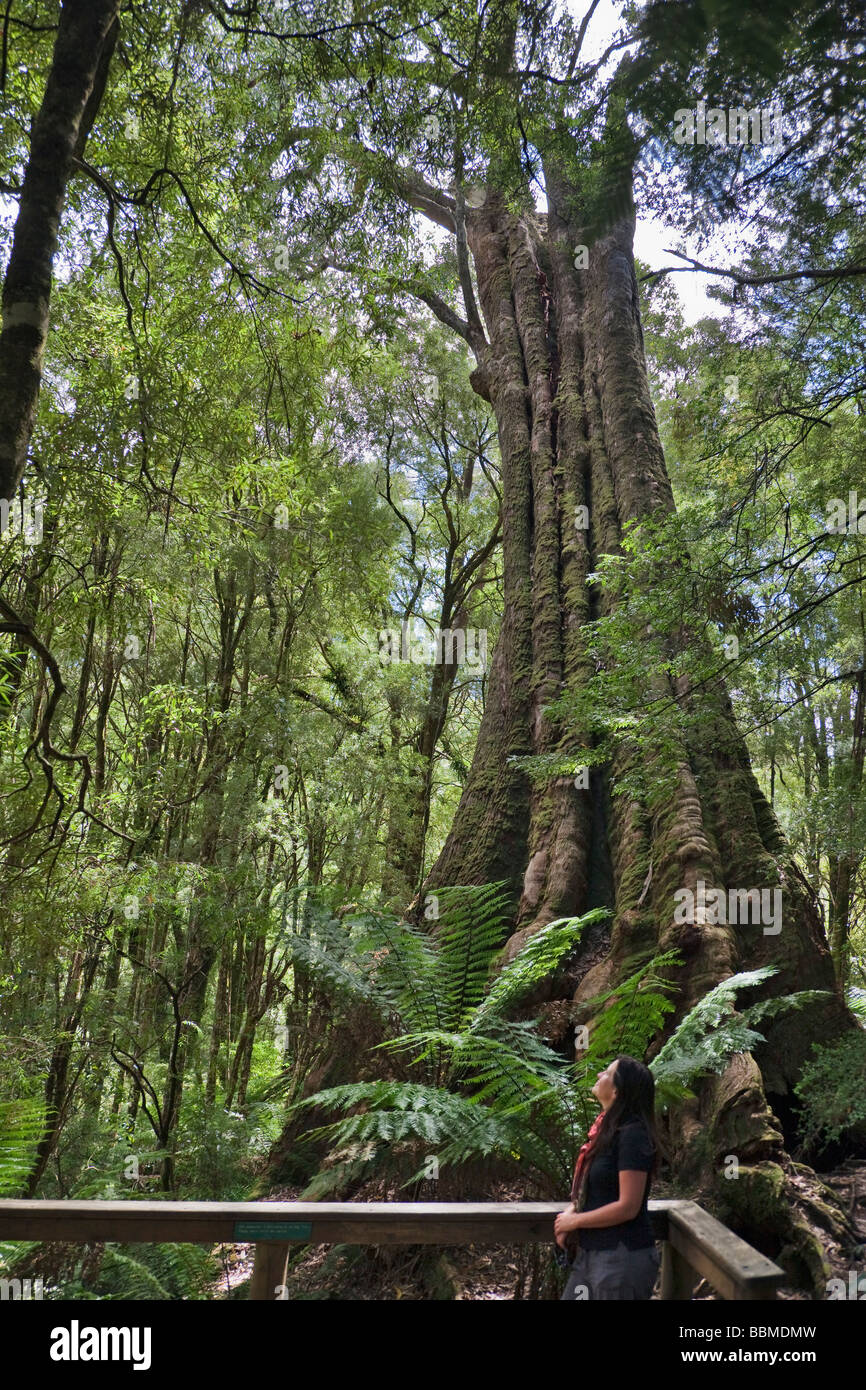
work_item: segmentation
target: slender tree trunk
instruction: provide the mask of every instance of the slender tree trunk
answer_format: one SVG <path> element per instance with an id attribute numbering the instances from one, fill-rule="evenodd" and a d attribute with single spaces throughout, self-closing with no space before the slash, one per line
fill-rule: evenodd
<path id="1" fill-rule="evenodd" d="M 231 705 L 238 650 L 253 609 L 254 591 L 250 573 L 242 592 L 239 588 L 237 571 L 230 572 L 225 579 L 215 570 L 214 581 L 220 616 L 220 657 L 216 675 L 218 717 L 210 731 L 206 764 L 215 781 L 204 800 L 203 825 L 199 863 L 206 869 L 217 864 L 222 835 L 226 781 L 231 754 L 221 722 Z M 177 1007 L 181 1010 L 184 1024 L 202 1025 L 210 973 L 222 945 L 222 934 L 208 899 L 208 883 L 193 899 L 186 936 L 182 981 L 178 992 Z M 197 1027 L 185 1027 L 183 1036 L 172 1048 L 162 1106 L 164 1133 L 173 1141 L 182 1101 L 185 1075 L 189 1065 L 197 1066 L 201 1050 Z M 174 1188 L 174 1157 L 171 1151 L 162 1166 L 162 1185 L 165 1191 Z"/>
<path id="2" fill-rule="evenodd" d="M 225 1069 L 221 1058 L 222 1049 L 227 1033 L 229 1013 L 229 983 L 231 964 L 231 939 L 227 937 L 223 943 L 220 958 L 220 967 L 216 989 L 209 1052 L 208 1072 L 205 1098 L 208 1105 L 215 1102 L 218 1078 Z"/>
<path id="3" fill-rule="evenodd" d="M 832 847 L 829 854 L 829 910 L 828 935 L 838 982 L 844 990 L 850 976 L 851 947 L 850 936 L 856 878 L 862 856 L 850 848 L 840 854 Z M 861 670 L 854 685 L 854 710 L 851 716 L 846 708 L 840 708 L 837 729 L 837 738 L 844 748 L 849 736 L 851 741 L 850 762 L 846 757 L 842 767 L 834 760 L 834 779 L 853 804 L 858 798 L 862 784 L 866 741 L 864 737 L 864 697 L 866 693 L 866 678 Z"/>
<path id="4" fill-rule="evenodd" d="M 249 1078 L 257 1025 L 262 1017 L 261 999 L 267 949 L 265 934 L 258 934 L 248 945 L 246 955 L 246 992 L 244 1004 L 243 1022 L 226 1084 L 226 1109 L 236 1103 L 239 1108 L 243 1108 Z"/>
<path id="5" fill-rule="evenodd" d="M 33 1198 L 58 1142 L 81 1069 L 70 1079 L 69 1072 L 74 1048 L 79 1041 L 78 1032 L 99 964 L 101 947 L 98 943 L 85 950 L 77 949 L 71 962 L 65 985 L 56 1043 L 51 1058 L 45 1083 L 46 1122 L 44 1131 L 37 1147 L 33 1166 L 27 1182 L 27 1198 Z"/>

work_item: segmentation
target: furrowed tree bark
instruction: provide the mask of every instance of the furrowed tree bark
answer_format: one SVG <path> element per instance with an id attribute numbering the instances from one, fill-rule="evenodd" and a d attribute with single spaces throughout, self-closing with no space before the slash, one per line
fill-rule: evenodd
<path id="1" fill-rule="evenodd" d="M 585 583 L 602 554 L 619 554 L 628 523 L 673 513 L 674 504 L 648 385 L 632 249 L 634 225 L 630 170 L 622 160 L 609 171 L 606 220 L 556 168 L 545 170 L 550 214 L 515 213 L 494 189 L 466 221 L 489 342 L 482 355 L 483 379 L 497 419 L 502 460 L 505 612 L 474 759 L 450 834 L 422 889 L 507 879 L 514 888 L 515 919 L 504 960 L 554 917 L 582 913 L 601 902 L 614 909 L 606 952 L 599 962 L 597 937 L 582 944 L 575 975 L 576 1022 L 589 1022 L 585 1002 L 621 979 L 652 952 L 678 948 L 685 962 L 675 976 L 680 992 L 666 1035 L 709 989 L 738 971 L 773 963 L 780 971 L 749 999 L 809 989 L 827 990 L 827 999 L 766 1026 L 766 1045 L 737 1057 L 671 1119 L 669 1138 L 679 1178 L 714 1198 L 725 1219 L 765 1244 L 801 1282 L 822 1290 L 827 1271 L 815 1225 L 842 1238 L 847 1230 L 841 1208 L 811 1170 L 792 1163 L 785 1146 L 795 1141 L 794 1086 L 813 1043 L 826 1043 L 857 1026 L 837 987 L 815 895 L 797 867 L 755 778 L 722 681 L 695 693 L 685 681 L 656 680 L 652 694 L 695 715 L 651 757 L 641 793 L 618 795 L 625 773 L 640 772 L 637 750 L 625 743 L 583 789 L 571 774 L 529 778 L 512 759 L 555 753 L 578 764 L 592 737 L 545 716 L 544 707 L 564 692 L 578 691 L 592 668 L 582 628 L 613 601 Z M 709 889 L 781 888 L 784 920 L 780 934 L 764 934 L 759 923 L 721 924 L 699 909 L 684 924 L 674 920 L 675 893 L 702 880 Z M 699 639 L 684 626 L 662 638 L 670 656 Z M 728 1156 L 739 1159 L 739 1181 L 723 1181 Z M 585 269 L 574 253 L 582 245 L 589 249 Z"/>
<path id="2" fill-rule="evenodd" d="M 34 428 L 48 326 L 53 262 L 73 158 L 81 154 L 105 87 L 111 54 L 118 34 L 118 0 L 66 0 L 61 8 L 58 32 L 41 108 L 33 124 L 30 155 L 21 189 L 19 208 L 2 294 L 2 330 L 0 334 L 0 497 L 13 501 L 24 473 L 30 440 Z"/>

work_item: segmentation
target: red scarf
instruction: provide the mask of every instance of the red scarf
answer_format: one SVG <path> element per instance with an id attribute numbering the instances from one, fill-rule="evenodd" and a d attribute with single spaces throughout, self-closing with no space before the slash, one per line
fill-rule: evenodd
<path id="1" fill-rule="evenodd" d="M 583 1172 L 588 1160 L 606 1112 L 602 1110 L 593 1123 L 589 1130 L 586 1141 L 580 1148 L 575 1168 L 570 1200 L 575 1201 L 580 1190 L 580 1183 Z"/>

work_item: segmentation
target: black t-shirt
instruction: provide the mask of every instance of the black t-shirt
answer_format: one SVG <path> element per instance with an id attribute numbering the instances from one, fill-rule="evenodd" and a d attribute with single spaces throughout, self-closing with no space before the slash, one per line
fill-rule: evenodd
<path id="1" fill-rule="evenodd" d="M 610 1148 L 604 1153 L 593 1158 L 589 1166 L 584 1210 L 593 1210 L 619 1200 L 619 1171 L 637 1170 L 649 1174 L 653 1165 L 654 1149 L 647 1127 L 642 1120 L 628 1120 L 620 1126 Z M 641 1207 L 636 1217 L 629 1221 L 606 1227 L 579 1229 L 577 1233 L 580 1249 L 603 1250 L 612 1249 L 621 1241 L 630 1249 L 644 1248 L 655 1243 L 647 1207 L 649 1180 L 647 1180 Z"/>

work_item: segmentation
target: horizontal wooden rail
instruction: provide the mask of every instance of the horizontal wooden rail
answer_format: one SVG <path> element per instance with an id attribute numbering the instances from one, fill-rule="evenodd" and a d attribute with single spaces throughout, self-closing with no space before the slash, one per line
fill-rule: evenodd
<path id="1" fill-rule="evenodd" d="M 463 1245 L 476 1242 L 521 1243 L 552 1240 L 552 1223 L 564 1204 L 538 1203 L 260 1202 L 88 1201 L 7 1201 L 0 1201 L 0 1239 L 138 1242 L 169 1241 L 213 1243 L 263 1240 L 319 1244 L 420 1244 Z"/>
<path id="2" fill-rule="evenodd" d="M 0 1200 L 0 1239 L 80 1242 L 153 1243 L 159 1242 L 222 1243 L 257 1243 L 250 1298 L 273 1299 L 283 1282 L 291 1244 L 418 1245 L 518 1244 L 553 1241 L 553 1221 L 565 1204 L 546 1202 L 437 1203 L 363 1202 L 229 1202 Z M 692 1201 L 655 1199 L 647 1203 L 655 1237 L 663 1242 L 662 1299 L 689 1299 L 698 1276 L 704 1276 L 724 1299 L 773 1299 L 785 1272 Z"/>

